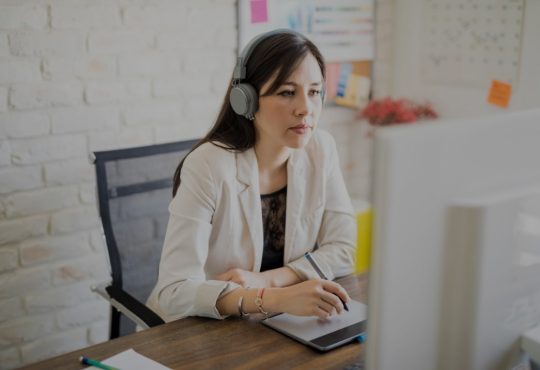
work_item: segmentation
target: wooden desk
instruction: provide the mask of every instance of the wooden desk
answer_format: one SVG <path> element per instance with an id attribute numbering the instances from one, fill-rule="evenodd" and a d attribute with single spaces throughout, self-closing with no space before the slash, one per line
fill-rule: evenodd
<path id="1" fill-rule="evenodd" d="M 85 368 L 77 362 L 80 355 L 84 355 L 98 360 L 102 360 L 130 348 L 172 369 L 338 369 L 363 358 L 364 346 L 356 342 L 348 344 L 328 352 L 322 353 L 297 342 L 257 322 L 262 316 L 256 315 L 248 320 L 236 318 L 229 318 L 225 320 L 218 320 L 202 318 L 187 318 L 102 343 L 24 367 L 23 370 L 62 369 L 71 370 Z M 345 277 L 338 280 L 347 290 L 351 297 L 363 302 L 367 300 L 367 275 Z"/>

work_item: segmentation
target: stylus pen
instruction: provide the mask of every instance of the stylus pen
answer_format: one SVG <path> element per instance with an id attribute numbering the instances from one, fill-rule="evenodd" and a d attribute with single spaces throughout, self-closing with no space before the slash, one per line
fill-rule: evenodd
<path id="1" fill-rule="evenodd" d="M 121 369 L 104 364 L 101 362 L 83 356 L 79 356 L 79 360 L 82 364 L 87 365 L 93 366 L 101 369 L 108 370 L 119 370 Z"/>
<path id="2" fill-rule="evenodd" d="M 321 279 L 328 280 L 327 278 L 323 272 L 320 268 L 315 260 L 310 253 L 311 252 L 306 252 L 305 255 L 306 259 L 308 260 L 315 270 L 320 277 Z M 348 307 L 344 301 L 338 296 L 338 297 L 341 301 L 345 310 L 349 311 Z"/>

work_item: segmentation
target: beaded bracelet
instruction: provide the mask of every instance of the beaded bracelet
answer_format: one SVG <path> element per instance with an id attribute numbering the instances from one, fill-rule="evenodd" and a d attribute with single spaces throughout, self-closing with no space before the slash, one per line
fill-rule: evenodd
<path id="1" fill-rule="evenodd" d="M 266 312 L 263 308 L 263 296 L 265 288 L 262 288 L 258 290 L 257 295 L 255 300 L 255 304 L 261 313 L 265 315 L 266 319 L 268 316 L 268 312 Z"/>
<path id="2" fill-rule="evenodd" d="M 244 297 L 242 296 L 239 297 L 238 306 L 238 313 L 241 318 L 246 317 L 244 316 L 249 316 L 249 313 L 245 313 L 242 308 L 243 302 Z"/>

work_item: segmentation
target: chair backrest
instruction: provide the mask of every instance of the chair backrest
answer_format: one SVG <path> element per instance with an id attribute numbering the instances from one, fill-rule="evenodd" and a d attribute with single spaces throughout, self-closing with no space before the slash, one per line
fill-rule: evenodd
<path id="1" fill-rule="evenodd" d="M 145 302 L 157 280 L 159 263 L 168 219 L 168 205 L 172 198 L 172 180 L 176 167 L 198 140 L 191 140 L 179 142 L 99 152 L 94 152 L 97 181 L 99 209 L 105 235 L 112 276 L 112 284 L 121 288 L 141 302 Z M 111 321 L 111 338 L 124 335 L 135 331 L 135 323 L 113 310 Z"/>

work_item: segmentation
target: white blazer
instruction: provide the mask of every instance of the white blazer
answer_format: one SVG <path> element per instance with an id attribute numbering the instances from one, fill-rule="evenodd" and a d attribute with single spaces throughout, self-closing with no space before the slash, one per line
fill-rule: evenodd
<path id="1" fill-rule="evenodd" d="M 260 271 L 263 249 L 263 230 L 257 159 L 253 149 L 240 153 L 230 152 L 211 143 L 205 143 L 188 155 L 181 170 L 181 184 L 169 207 L 170 216 L 160 263 L 158 281 L 147 302 L 148 306 L 166 321 L 170 321 L 188 316 L 203 316 L 223 319 L 216 307 L 216 301 L 222 296 L 239 287 L 237 283 L 214 280 L 215 276 L 235 267 L 256 272 Z M 284 265 L 290 267 L 303 279 L 319 278 L 317 274 L 305 258 L 305 252 L 311 251 L 326 276 L 330 279 L 352 273 L 356 236 L 356 226 L 351 204 L 340 169 L 334 139 L 327 133 L 317 128 L 305 148 L 293 150 L 287 164 L 287 193 Z"/>

